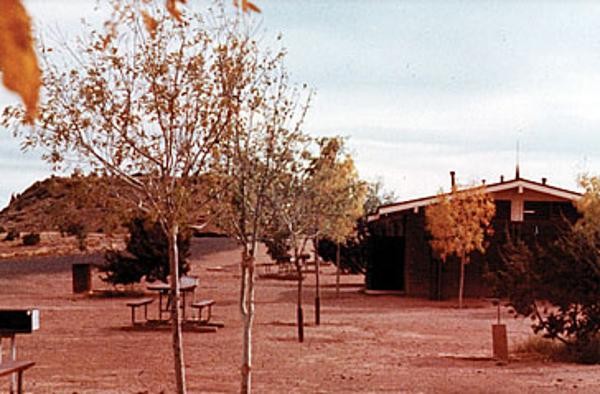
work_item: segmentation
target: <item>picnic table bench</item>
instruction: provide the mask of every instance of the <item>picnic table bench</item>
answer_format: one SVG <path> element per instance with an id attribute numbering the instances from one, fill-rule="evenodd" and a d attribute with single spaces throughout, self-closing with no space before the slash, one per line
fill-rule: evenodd
<path id="1" fill-rule="evenodd" d="M 210 320 L 212 316 L 212 307 L 215 303 L 215 301 L 211 299 L 207 300 L 203 300 L 196 302 L 192 303 L 192 308 L 197 309 L 198 309 L 198 320 L 201 324 L 204 323 L 208 323 Z M 202 310 L 207 307 L 207 315 L 206 319 L 202 320 Z"/>
<path id="2" fill-rule="evenodd" d="M 198 318 L 197 320 L 200 325 L 204 326 L 208 326 L 218 328 L 224 327 L 224 324 L 219 322 L 211 322 L 212 314 L 212 307 L 215 303 L 215 301 L 211 299 L 206 299 L 208 300 L 203 300 L 192 303 L 191 307 L 198 310 Z M 202 310 L 207 307 L 207 315 L 205 319 L 202 319 Z"/>
<path id="3" fill-rule="evenodd" d="M 23 392 L 22 375 L 25 370 L 36 364 L 32 361 L 20 361 L 13 360 L 0 363 L 0 377 L 16 373 L 18 374 L 17 381 L 17 393 L 22 394 Z"/>
<path id="4" fill-rule="evenodd" d="M 141 298 L 143 299 L 139 299 L 127 302 L 127 306 L 131 308 L 131 315 L 132 325 L 136 325 L 135 312 L 136 308 L 143 306 L 144 306 L 144 317 L 146 321 L 148 320 L 147 307 L 149 304 L 153 302 L 153 298 Z"/>

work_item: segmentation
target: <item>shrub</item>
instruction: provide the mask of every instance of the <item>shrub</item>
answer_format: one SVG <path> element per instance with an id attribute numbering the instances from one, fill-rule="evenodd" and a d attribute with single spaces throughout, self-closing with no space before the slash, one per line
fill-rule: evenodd
<path id="1" fill-rule="evenodd" d="M 168 256 L 168 243 L 166 235 L 159 223 L 152 222 L 145 218 L 136 217 L 127 225 L 130 234 L 125 251 L 108 251 L 105 255 L 106 264 L 99 269 L 104 275 L 103 280 L 114 285 L 121 284 L 125 285 L 139 282 L 144 275 L 148 281 L 160 280 L 166 281 L 170 272 Z M 186 260 L 189 255 L 191 232 L 181 231 L 178 240 L 180 274 L 183 275 L 189 271 L 189 266 Z"/>
<path id="2" fill-rule="evenodd" d="M 289 261 L 290 257 L 291 243 L 290 239 L 287 234 L 280 232 L 275 234 L 269 239 L 265 239 L 264 243 L 267 249 L 267 253 L 275 262 Z"/>
<path id="3" fill-rule="evenodd" d="M 22 239 L 22 244 L 25 246 L 33 246 L 39 244 L 41 240 L 40 235 L 39 233 L 32 233 L 25 234 Z"/>
<path id="4" fill-rule="evenodd" d="M 340 245 L 340 269 L 345 272 L 349 272 L 354 274 L 366 272 L 367 252 L 367 243 L 366 239 L 348 239 L 345 243 Z M 319 255 L 323 260 L 336 264 L 337 245 L 335 242 L 328 239 L 320 239 L 318 244 L 317 251 Z"/>
<path id="5" fill-rule="evenodd" d="M 86 241 L 88 233 L 86 225 L 80 222 L 69 222 L 64 231 L 69 235 L 75 236 L 78 242 L 78 246 L 79 250 L 84 251 L 87 249 Z"/>
<path id="6" fill-rule="evenodd" d="M 566 361 L 566 347 L 563 343 L 544 338 L 537 336 L 532 336 L 523 342 L 516 345 L 514 349 L 514 353 L 521 354 L 535 355 L 545 360 L 558 361 Z"/>
<path id="7" fill-rule="evenodd" d="M 495 288 L 498 296 L 508 297 L 509 305 L 516 316 L 525 316 L 533 319 L 532 330 L 546 338 L 556 340 L 565 344 L 578 361 L 596 360 L 599 346 L 600 317 L 600 257 L 597 252 L 600 248 L 600 234 L 591 235 L 572 227 L 554 242 L 545 247 L 537 246 L 531 249 L 521 243 L 507 245 L 504 255 L 505 268 L 494 275 Z"/>
<path id="8" fill-rule="evenodd" d="M 4 241 L 13 241 L 20 238 L 20 234 L 17 230 L 13 229 L 9 229 L 4 239 Z"/>

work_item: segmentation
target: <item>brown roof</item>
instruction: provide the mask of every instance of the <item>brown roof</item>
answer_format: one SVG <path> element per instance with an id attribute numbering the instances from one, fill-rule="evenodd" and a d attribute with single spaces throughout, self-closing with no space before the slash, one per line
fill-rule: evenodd
<path id="1" fill-rule="evenodd" d="M 485 185 L 488 192 L 493 193 L 512 189 L 521 186 L 528 189 L 569 200 L 574 201 L 580 198 L 582 194 L 574 191 L 522 178 L 516 178 L 512 180 L 499 182 Z M 434 195 L 425 197 L 387 204 L 381 205 L 375 214 L 369 217 L 369 221 L 378 219 L 380 215 L 392 213 L 412 209 L 431 204 L 438 198 L 438 195 Z"/>

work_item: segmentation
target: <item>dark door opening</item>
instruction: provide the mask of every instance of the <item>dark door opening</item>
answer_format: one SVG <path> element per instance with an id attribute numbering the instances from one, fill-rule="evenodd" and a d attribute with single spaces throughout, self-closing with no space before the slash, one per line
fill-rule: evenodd
<path id="1" fill-rule="evenodd" d="M 371 245 L 369 271 L 369 289 L 374 290 L 397 290 L 401 291 L 405 290 L 404 265 L 405 237 L 373 236 L 371 240 Z"/>

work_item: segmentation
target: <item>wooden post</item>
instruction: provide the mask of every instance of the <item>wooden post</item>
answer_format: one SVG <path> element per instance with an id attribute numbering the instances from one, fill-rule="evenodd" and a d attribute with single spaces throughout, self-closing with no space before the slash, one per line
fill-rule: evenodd
<path id="1" fill-rule="evenodd" d="M 493 358 L 503 362 L 508 362 L 508 348 L 506 326 L 505 324 L 501 324 L 500 305 L 500 300 L 495 298 L 492 302 L 497 308 L 497 323 L 492 325 L 493 353 Z"/>
<path id="2" fill-rule="evenodd" d="M 320 307 L 321 303 L 320 301 L 321 297 L 320 278 L 320 258 L 318 252 L 318 238 L 316 238 L 313 245 L 314 247 L 315 269 L 315 283 L 316 287 L 315 304 L 315 325 L 320 325 Z"/>
<path id="3" fill-rule="evenodd" d="M 504 362 L 508 362 L 508 348 L 506 326 L 505 324 L 493 324 L 492 327 L 493 349 L 493 358 L 500 361 Z"/>
<path id="4" fill-rule="evenodd" d="M 303 313 L 302 306 L 298 305 L 297 309 L 297 313 L 298 337 L 299 342 L 303 342 L 304 340 L 304 330 L 303 317 Z"/>
<path id="5" fill-rule="evenodd" d="M 304 342 L 304 323 L 302 305 L 302 293 L 303 285 L 302 260 L 296 251 L 294 254 L 296 269 L 298 277 L 297 290 L 297 318 L 298 334 L 298 338 L 299 342 Z"/>

